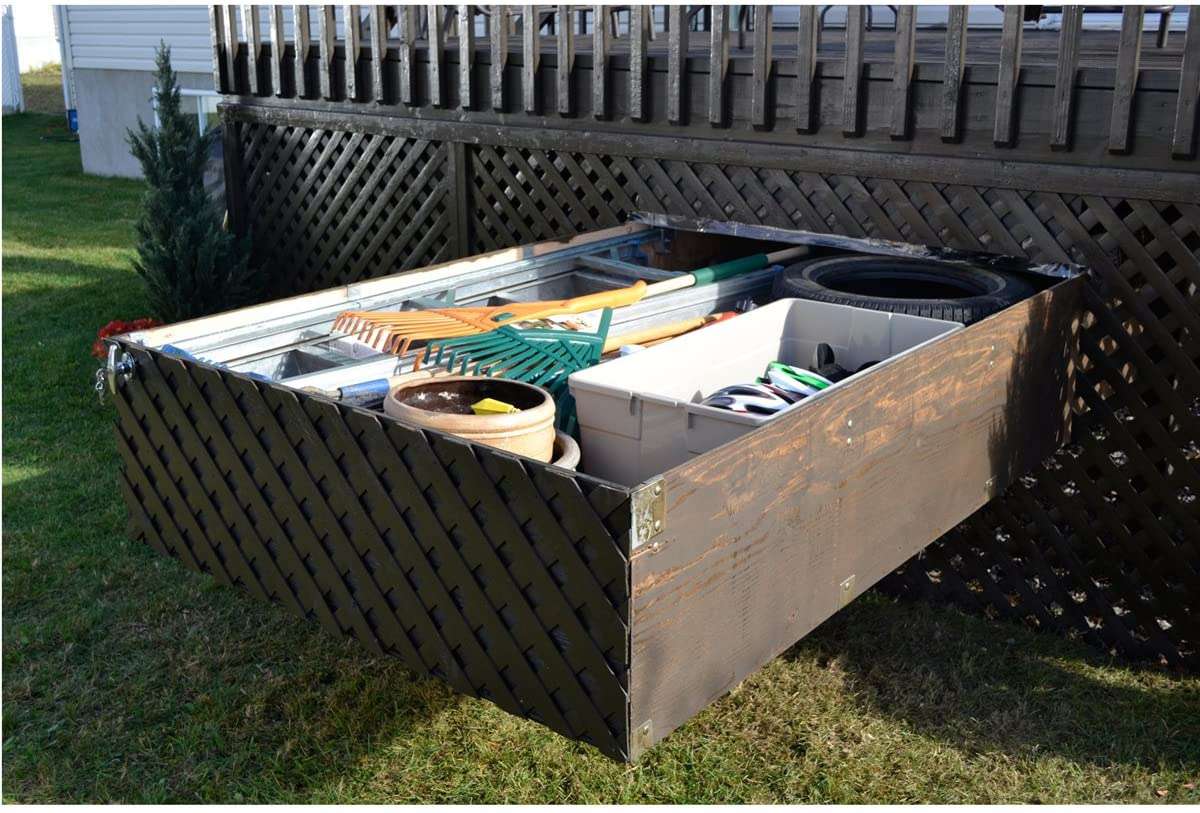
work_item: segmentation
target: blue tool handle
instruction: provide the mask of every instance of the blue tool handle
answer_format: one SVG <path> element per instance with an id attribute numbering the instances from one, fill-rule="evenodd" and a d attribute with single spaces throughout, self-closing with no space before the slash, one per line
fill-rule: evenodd
<path id="1" fill-rule="evenodd" d="M 340 388 L 340 400 L 345 403 L 354 404 L 369 403 L 387 396 L 390 386 L 389 378 L 381 378 L 349 385 Z"/>
<path id="2" fill-rule="evenodd" d="M 171 344 L 164 344 L 159 348 L 162 353 L 186 360 L 193 361 L 198 361 L 200 360 L 188 351 Z"/>

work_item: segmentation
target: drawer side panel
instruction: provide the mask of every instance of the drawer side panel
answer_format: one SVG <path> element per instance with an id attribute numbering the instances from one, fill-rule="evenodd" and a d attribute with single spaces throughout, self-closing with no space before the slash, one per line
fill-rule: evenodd
<path id="1" fill-rule="evenodd" d="M 137 535 L 161 553 L 340 634 L 352 636 L 376 653 L 396 656 L 419 673 L 439 677 L 462 693 L 481 697 L 617 758 L 627 757 L 629 492 L 444 436 L 412 429 L 385 417 L 123 343 L 135 362 L 133 375 L 116 393 L 118 446 L 123 460 L 122 485 Z"/>
<path id="2" fill-rule="evenodd" d="M 665 528 L 652 545 L 639 546 L 632 560 L 631 726 L 652 735 L 638 739 L 639 750 L 657 741 L 988 501 L 1022 473 L 1053 452 L 1068 437 L 1083 278 L 1076 278 L 903 357 L 884 362 L 854 385 L 834 390 L 810 406 L 665 473 Z"/>

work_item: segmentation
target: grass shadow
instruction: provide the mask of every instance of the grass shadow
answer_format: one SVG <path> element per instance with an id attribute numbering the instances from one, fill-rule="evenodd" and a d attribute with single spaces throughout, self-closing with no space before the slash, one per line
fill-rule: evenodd
<path id="1" fill-rule="evenodd" d="M 1056 757 L 1103 767 L 1119 765 L 1153 770 L 1174 769 L 1200 773 L 1200 680 L 1154 667 L 1128 667 L 1111 671 L 1112 661 L 1079 643 L 965 615 L 949 608 L 937 610 L 872 594 L 833 617 L 787 654 L 787 658 L 810 658 L 842 669 L 859 703 L 876 715 L 943 742 L 967 754 L 1000 753 L 1013 758 Z"/>

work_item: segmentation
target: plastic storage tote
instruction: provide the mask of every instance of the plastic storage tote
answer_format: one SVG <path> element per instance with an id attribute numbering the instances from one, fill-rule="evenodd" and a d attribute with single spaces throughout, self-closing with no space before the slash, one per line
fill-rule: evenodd
<path id="1" fill-rule="evenodd" d="M 591 474 L 630 486 L 730 441 L 786 413 L 803 408 L 822 394 L 807 397 L 774 415 L 751 415 L 703 405 L 699 402 L 724 386 L 753 382 L 773 360 L 808 368 L 820 343 L 830 344 L 840 365 L 850 370 L 901 354 L 939 336 L 961 328 L 960 323 L 798 299 L 785 299 L 672 341 L 571 375 L 569 383 L 577 404 L 582 450 Z M 866 369 L 823 390 L 824 394 L 867 373 Z"/>

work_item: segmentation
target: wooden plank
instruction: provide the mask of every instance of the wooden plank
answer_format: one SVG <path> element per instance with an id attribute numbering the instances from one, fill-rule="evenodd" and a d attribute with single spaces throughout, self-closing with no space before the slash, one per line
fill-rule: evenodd
<path id="1" fill-rule="evenodd" d="M 556 48 L 557 63 L 556 68 L 556 102 L 558 115 L 571 116 L 574 109 L 571 82 L 571 75 L 574 65 L 575 55 L 574 34 L 572 16 L 572 7 L 567 5 L 558 5 L 557 10 L 557 25 Z"/>
<path id="2" fill-rule="evenodd" d="M 894 140 L 907 140 L 910 136 L 911 111 L 910 113 L 911 87 L 915 55 L 915 38 L 916 34 L 915 17 L 916 7 L 907 6 L 897 6 L 896 19 L 895 51 L 893 64 L 892 115 L 890 135 Z"/>
<path id="3" fill-rule="evenodd" d="M 1023 8 L 1017 4 L 1004 7 L 1004 16 L 1000 47 L 999 66 L 996 94 L 993 140 L 996 146 L 1012 146 L 1015 138 L 1016 108 L 1021 66 L 1023 26 Z"/>
<path id="4" fill-rule="evenodd" d="M 427 34 L 429 46 L 429 101 L 433 107 L 444 107 L 446 102 L 445 95 L 445 57 L 444 24 L 441 6 L 427 3 L 426 7 Z"/>
<path id="5" fill-rule="evenodd" d="M 474 5 L 458 5 L 459 80 L 460 107 L 464 110 L 470 110 L 472 106 L 473 90 L 473 81 L 472 77 L 474 61 L 475 40 L 474 27 Z"/>
<path id="6" fill-rule="evenodd" d="M 663 737 L 970 514 L 1045 457 L 1069 436 L 1072 366 L 1083 278 L 1076 278 L 906 355 L 883 362 L 853 385 L 828 393 L 730 444 L 667 471 L 664 476 L 666 507 L 662 533 L 634 550 L 632 561 L 630 720 L 635 731 L 649 722 L 649 733 L 630 756 Z"/>
<path id="7" fill-rule="evenodd" d="M 796 125 L 798 132 L 811 133 L 817 127 L 817 106 L 815 96 L 815 82 L 820 31 L 820 19 L 815 6 L 803 6 L 798 9 L 797 74 L 795 106 L 797 113 Z"/>
<path id="8" fill-rule="evenodd" d="M 219 5 L 208 5 L 210 37 L 212 45 L 213 63 L 213 87 L 219 93 L 231 93 L 230 83 L 223 78 L 225 71 L 225 53 L 228 46 L 226 38 L 223 16 Z"/>
<path id="9" fill-rule="evenodd" d="M 1066 150 L 1070 148 L 1072 115 L 1079 56 L 1082 15 L 1082 6 L 1064 6 L 1062 14 L 1062 26 L 1059 39 L 1059 50 L 1056 66 L 1053 115 L 1050 145 L 1052 150 Z"/>
<path id="10" fill-rule="evenodd" d="M 934 168 L 941 183 L 984 185 L 1013 189 L 1028 189 L 1032 177 L 1038 190 L 1080 194 L 1084 193 L 1165 201 L 1200 202 L 1194 179 L 1189 173 L 1118 167 L 1106 168 L 1104 172 L 1081 172 L 1077 164 L 1021 160 L 989 161 L 955 155 L 919 155 L 897 152 L 837 149 L 826 146 L 773 143 L 748 150 L 746 142 L 715 138 L 690 145 L 659 133 L 621 132 L 563 127 L 506 128 L 501 135 L 495 125 L 475 122 L 364 115 L 330 104 L 314 102 L 303 107 L 256 98 L 252 104 L 230 105 L 229 113 L 243 120 L 324 128 L 334 126 L 372 133 L 402 134 L 413 137 L 542 149 L 553 143 L 555 149 L 605 155 L 659 158 L 672 161 L 685 160 L 782 169 L 792 172 L 802 166 L 805 171 L 918 181 L 928 180 Z"/>
<path id="11" fill-rule="evenodd" d="M 253 95 L 261 95 L 265 90 L 261 87 L 260 76 L 261 50 L 262 36 L 260 18 L 260 6 L 254 5 L 243 5 L 243 30 L 247 45 L 247 71 L 249 83 L 249 92 Z"/>
<path id="12" fill-rule="evenodd" d="M 725 125 L 726 115 L 726 83 L 729 60 L 729 41 L 728 20 L 729 8 L 724 5 L 713 5 L 711 9 L 708 98 L 709 122 L 712 126 L 719 127 Z"/>
<path id="13" fill-rule="evenodd" d="M 1195 155 L 1196 125 L 1198 102 L 1200 98 L 1200 14 L 1194 5 L 1189 12 L 1184 44 L 1175 121 L 1172 135 L 1171 152 L 1174 158 L 1190 158 Z"/>
<path id="14" fill-rule="evenodd" d="M 343 36 L 345 97 L 346 101 L 360 101 L 359 96 L 360 84 L 358 80 L 358 68 L 361 55 L 361 22 L 360 5 L 343 5 Z"/>
<path id="15" fill-rule="evenodd" d="M 307 64 L 311 49 L 311 39 L 309 5 L 293 5 L 293 22 L 294 48 L 293 71 L 294 92 L 297 98 L 303 97 L 308 98 L 316 95 L 317 90 L 310 86 Z"/>
<path id="16" fill-rule="evenodd" d="M 508 38 L 510 22 L 508 6 L 492 5 L 489 23 L 491 104 L 494 112 L 503 112 L 505 108 L 505 73 L 508 57 Z"/>
<path id="17" fill-rule="evenodd" d="M 238 7 L 234 5 L 225 5 L 224 9 L 225 23 L 224 29 L 227 37 L 226 58 L 226 67 L 229 83 L 229 93 L 234 94 L 240 93 L 241 84 L 238 75 L 238 59 L 240 46 L 238 32 Z"/>
<path id="18" fill-rule="evenodd" d="M 332 81 L 332 71 L 334 55 L 334 41 L 336 33 L 336 24 L 334 14 L 334 7 L 330 5 L 323 5 L 319 7 L 318 20 L 318 28 L 319 54 L 318 71 L 321 97 L 327 100 L 336 100 L 336 93 Z"/>
<path id="19" fill-rule="evenodd" d="M 842 131 L 844 136 L 855 137 L 861 134 L 861 119 L 860 110 L 861 82 L 863 63 L 864 6 L 848 6 L 846 22 L 846 46 L 843 79 L 843 111 Z"/>
<path id="20" fill-rule="evenodd" d="M 593 6 L 592 87 L 592 109 L 594 118 L 601 120 L 609 118 L 608 74 L 609 70 L 609 8 L 602 5 Z"/>
<path id="21" fill-rule="evenodd" d="M 751 116 L 751 125 L 757 127 L 768 127 L 770 88 L 774 61 L 772 57 L 772 6 L 754 6 L 753 54 L 752 67 L 753 88 Z"/>
<path id="22" fill-rule="evenodd" d="M 687 20 L 686 7 L 678 5 L 667 6 L 668 42 L 667 110 L 668 121 L 672 124 L 682 125 L 687 123 L 687 62 L 689 43 L 689 33 L 687 29 Z"/>
<path id="23" fill-rule="evenodd" d="M 644 7 L 635 5 L 630 7 L 629 79 L 630 83 L 629 116 L 633 121 L 643 121 L 648 117 L 647 82 L 647 18 L 648 10 Z"/>
<path id="24" fill-rule="evenodd" d="M 230 231 L 240 236 L 245 236 L 247 229 L 244 172 L 242 156 L 241 133 L 241 124 L 222 116 L 222 126 L 221 130 L 224 176 L 226 184 L 226 212 Z"/>
<path id="25" fill-rule="evenodd" d="M 1108 148 L 1110 152 L 1121 154 L 1128 151 L 1132 119 L 1133 101 L 1137 86 L 1144 11 L 1143 6 L 1126 6 L 1123 12 L 1118 48 Z"/>
<path id="26" fill-rule="evenodd" d="M 946 37 L 940 125 L 940 137 L 945 142 L 957 142 L 960 137 L 960 114 L 959 110 L 966 59 L 966 41 L 968 18 L 968 6 L 954 5 L 949 8 Z"/>
<path id="27" fill-rule="evenodd" d="M 376 101 L 380 103 L 388 103 L 384 77 L 384 65 L 387 54 L 388 32 L 389 25 L 387 19 L 388 6 L 372 5 L 370 9 L 371 50 L 372 80 L 372 93 Z"/>
<path id="28" fill-rule="evenodd" d="M 284 60 L 286 53 L 286 42 L 284 34 L 283 6 L 272 4 L 269 8 L 269 33 L 271 44 L 271 89 L 275 96 L 282 97 L 286 96 L 283 81 L 285 75 L 284 66 Z"/>
<path id="29" fill-rule="evenodd" d="M 416 17 L 419 8 L 413 6 L 401 5 L 396 7 L 398 12 L 398 33 L 399 41 L 398 58 L 400 98 L 403 104 L 413 106 L 418 103 L 416 87 L 415 54 L 418 27 Z"/>
<path id="30" fill-rule="evenodd" d="M 538 112 L 537 76 L 540 60 L 539 15 L 536 6 L 526 5 L 522 7 L 522 49 L 523 53 L 522 82 L 524 109 L 527 114 L 534 114 Z"/>

